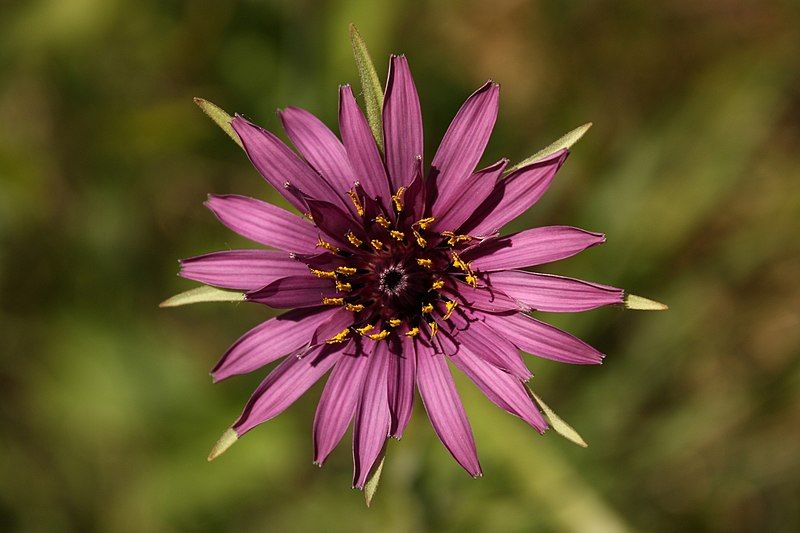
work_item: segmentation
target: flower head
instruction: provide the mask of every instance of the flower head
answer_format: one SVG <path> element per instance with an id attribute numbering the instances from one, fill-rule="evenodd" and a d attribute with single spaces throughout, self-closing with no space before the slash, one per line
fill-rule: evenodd
<path id="1" fill-rule="evenodd" d="M 598 364 L 604 355 L 578 339 L 530 316 L 529 311 L 580 311 L 623 302 L 622 289 L 523 270 L 571 256 L 604 241 L 604 235 L 565 226 L 540 227 L 500 237 L 499 229 L 532 206 L 542 195 L 569 154 L 565 148 L 506 173 L 506 158 L 476 171 L 498 114 L 499 85 L 489 81 L 472 94 L 458 111 L 428 167 L 424 166 L 422 113 L 407 58 L 392 55 L 382 113 L 382 151 L 349 86 L 340 87 L 339 120 L 340 139 L 309 111 L 290 107 L 278 114 L 299 156 L 271 133 L 238 116 L 230 123 L 256 169 L 302 215 L 296 215 L 268 203 L 241 196 L 211 196 L 207 204 L 221 222 L 234 231 L 273 250 L 238 250 L 217 252 L 181 261 L 181 276 L 213 286 L 244 291 L 248 301 L 290 310 L 257 326 L 235 342 L 212 371 L 215 381 L 249 372 L 282 358 L 282 362 L 264 379 L 212 456 L 259 424 L 278 415 L 330 370 L 314 419 L 314 462 L 321 465 L 353 422 L 354 486 L 361 488 L 375 468 L 388 437 L 401 438 L 411 417 L 414 392 L 417 388 L 435 432 L 459 464 L 473 476 L 482 475 L 474 439 L 446 360 L 452 361 L 497 405 L 543 433 L 548 425 L 526 383 L 532 377 L 519 351 L 566 363 Z"/>

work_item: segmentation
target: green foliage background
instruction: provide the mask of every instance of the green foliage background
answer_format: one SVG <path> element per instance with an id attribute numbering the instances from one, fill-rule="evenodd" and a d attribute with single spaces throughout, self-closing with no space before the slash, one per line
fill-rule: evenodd
<path id="1" fill-rule="evenodd" d="M 800 531 L 800 172 L 799 10 L 797 2 L 688 1 L 669 2 L 377 1 L 200 2 L 111 0 L 7 0 L 0 5 L 0 509 L 3 531 L 677 531 Z M 490 76 L 502 84 L 502 111 L 485 159 L 522 159 L 579 124 L 592 120 L 596 125 L 578 145 L 544 200 L 514 225 L 571 224 L 608 233 L 608 243 L 548 270 L 616 285 L 670 304 L 667 313 L 638 313 L 615 309 L 546 317 L 609 354 L 602 367 L 573 367 L 529 358 L 536 390 L 591 443 L 583 450 L 551 434 L 542 438 L 483 399 L 472 385 L 460 379 L 486 475 L 477 481 L 465 475 L 438 444 L 419 404 L 406 438 L 390 446 L 380 489 L 370 510 L 350 487 L 350 450 L 342 444 L 322 470 L 311 465 L 310 429 L 319 386 L 279 418 L 255 430 L 214 463 L 205 462 L 209 447 L 234 418 L 262 375 L 245 376 L 212 387 L 207 372 L 227 345 L 268 314 L 257 306 L 216 304 L 160 311 L 158 301 L 193 285 L 175 277 L 177 258 L 249 244 L 220 226 L 202 205 L 207 193 L 237 193 L 277 200 L 235 145 L 194 106 L 192 96 L 201 96 L 277 130 L 276 106 L 302 105 L 335 126 L 338 83 L 358 83 L 346 30 L 348 21 L 357 23 L 383 76 L 389 52 L 408 54 L 423 101 L 428 159 L 462 100 Z"/>

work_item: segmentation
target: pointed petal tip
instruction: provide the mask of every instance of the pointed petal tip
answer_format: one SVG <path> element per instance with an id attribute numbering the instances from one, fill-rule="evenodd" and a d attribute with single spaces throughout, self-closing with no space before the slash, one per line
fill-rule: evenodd
<path id="1" fill-rule="evenodd" d="M 627 309 L 635 310 L 654 311 L 663 311 L 669 309 L 668 305 L 664 304 L 663 303 L 639 296 L 627 293 L 624 299 L 624 304 Z"/>
<path id="2" fill-rule="evenodd" d="M 228 428 L 222 435 L 212 448 L 207 458 L 208 462 L 212 461 L 223 453 L 238 440 L 238 435 L 233 428 Z"/>

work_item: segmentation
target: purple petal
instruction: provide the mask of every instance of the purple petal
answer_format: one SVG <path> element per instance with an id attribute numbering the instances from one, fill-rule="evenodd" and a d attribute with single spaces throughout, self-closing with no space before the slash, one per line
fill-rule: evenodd
<path id="1" fill-rule="evenodd" d="M 323 201 L 309 199 L 307 203 L 309 210 L 314 221 L 318 228 L 324 232 L 337 246 L 348 248 L 353 248 L 353 246 L 346 238 L 347 233 L 351 232 L 362 240 L 366 239 L 361 224 L 355 221 L 344 211 L 333 204 Z"/>
<path id="2" fill-rule="evenodd" d="M 461 255 L 465 261 L 470 261 L 473 268 L 482 271 L 495 271 L 529 267 L 559 260 L 572 256 L 590 247 L 605 242 L 605 235 L 566 226 L 546 226 L 527 230 L 503 237 L 487 240 Z"/>
<path id="3" fill-rule="evenodd" d="M 405 56 L 397 56 L 393 55 L 390 60 L 390 64 L 383 109 L 383 123 L 386 167 L 388 171 L 392 192 L 403 186 L 407 186 L 414 177 L 415 158 L 423 153 L 423 132 L 421 108 L 416 88 Z"/>
<path id="4" fill-rule="evenodd" d="M 318 278 L 307 272 L 307 276 L 291 276 L 275 280 L 264 287 L 247 294 L 247 300 L 260 303 L 277 308 L 311 307 L 321 305 L 323 297 L 336 297 L 335 285 L 331 280 Z"/>
<path id="5" fill-rule="evenodd" d="M 474 313 L 467 313 L 465 318 L 459 314 L 454 314 L 451 319 L 456 329 L 453 334 L 458 345 L 463 347 L 482 358 L 488 363 L 515 376 L 522 381 L 527 381 L 533 376 L 520 356 L 518 348 L 509 340 L 499 334 L 482 321 L 477 319 Z"/>
<path id="6" fill-rule="evenodd" d="M 314 115 L 303 109 L 295 107 L 289 107 L 278 113 L 288 136 L 309 164 L 327 180 L 340 197 L 346 200 L 342 195 L 352 188 L 355 181 L 354 172 L 343 145 L 332 131 Z"/>
<path id="7" fill-rule="evenodd" d="M 380 154 L 367 121 L 356 101 L 349 85 L 340 86 L 339 121 L 340 133 L 356 177 L 363 187 L 366 193 L 373 199 L 377 198 L 379 202 L 387 211 L 391 212 L 391 194 L 388 177 Z"/>
<path id="8" fill-rule="evenodd" d="M 484 169 L 477 171 L 464 181 L 458 189 L 458 194 L 451 194 L 447 200 L 442 200 L 438 197 L 431 213 L 436 217 L 432 228 L 438 231 L 451 231 L 456 232 L 490 194 L 495 189 L 497 181 L 508 163 L 508 159 L 502 159 L 496 163 Z"/>
<path id="9" fill-rule="evenodd" d="M 460 465 L 473 476 L 480 476 L 482 473 L 471 428 L 453 380 L 444 355 L 436 353 L 433 348 L 426 346 L 420 342 L 417 346 L 417 384 L 424 405 L 432 425 L 440 440 Z"/>
<path id="10" fill-rule="evenodd" d="M 353 447 L 354 469 L 353 483 L 354 487 L 361 489 L 366 482 L 368 476 L 387 439 L 390 426 L 390 417 L 387 388 L 389 361 L 388 346 L 386 342 L 376 342 L 371 347 L 367 343 L 364 349 L 369 360 L 369 366 L 355 417 L 353 435 Z"/>
<path id="11" fill-rule="evenodd" d="M 291 252 L 306 253 L 315 253 L 319 234 L 314 225 L 300 217 L 271 204 L 245 196 L 229 195 L 210 195 L 205 205 L 211 210 L 223 224 L 235 232 L 255 242 Z"/>
<path id="12" fill-rule="evenodd" d="M 249 400 L 240 416 L 234 424 L 233 428 L 239 437 L 257 425 L 277 416 L 293 403 L 331 368 L 342 356 L 344 346 L 325 344 L 304 358 L 289 356 L 271 372 L 259 386 Z"/>
<path id="13" fill-rule="evenodd" d="M 413 339 L 404 336 L 399 346 L 400 353 L 391 353 L 388 377 L 388 394 L 391 417 L 390 435 L 400 440 L 411 417 L 413 409 L 414 389 L 416 374 L 416 356 Z"/>
<path id="14" fill-rule="evenodd" d="M 185 278 L 214 286 L 248 291 L 260 288 L 280 278 L 292 276 L 310 275 L 306 265 L 289 257 L 286 252 L 269 250 L 232 250 L 211 253 L 186 259 L 180 261 L 181 268 L 179 275 Z"/>
<path id="15" fill-rule="evenodd" d="M 600 364 L 603 358 L 603 354 L 576 337 L 522 313 L 505 316 L 488 314 L 484 314 L 480 317 L 497 333 L 512 342 L 523 351 L 542 358 L 573 364 Z"/>
<path id="16" fill-rule="evenodd" d="M 327 320 L 340 309 L 336 308 L 318 307 L 292 310 L 260 324 L 243 335 L 227 350 L 212 371 L 212 378 L 217 382 L 232 376 L 249 373 L 303 347 L 309 343 L 314 329 Z"/>
<path id="17" fill-rule="evenodd" d="M 232 120 L 232 126 L 239 136 L 252 163 L 265 179 L 291 204 L 299 210 L 305 213 L 305 207 L 300 199 L 286 189 L 285 184 L 290 183 L 312 198 L 339 204 L 343 207 L 348 206 L 331 186 L 273 134 L 253 124 L 238 115 Z"/>
<path id="18" fill-rule="evenodd" d="M 531 309 L 554 312 L 575 312 L 584 311 L 607 305 L 623 303 L 623 290 L 608 286 L 560 276 L 522 271 L 503 271 L 487 275 L 492 287 L 496 288 Z"/>
<path id="19" fill-rule="evenodd" d="M 473 287 L 461 282 L 457 282 L 457 289 L 455 290 L 448 288 L 443 289 L 444 292 L 459 300 L 462 304 L 466 304 L 468 307 L 496 313 L 522 310 L 518 302 L 505 294 L 494 287 Z"/>
<path id="20" fill-rule="evenodd" d="M 505 179 L 499 182 L 496 187 L 464 225 L 460 228 L 460 232 L 478 236 L 496 233 L 504 225 L 526 211 L 539 200 L 550 185 L 556 173 L 563 164 L 569 154 L 566 148 L 544 159 L 521 168 L 513 172 Z"/>
<path id="21" fill-rule="evenodd" d="M 314 420 L 314 463 L 320 466 L 340 441 L 354 415 L 357 403 L 362 391 L 364 377 L 370 358 L 362 354 L 358 356 L 345 354 L 335 366 L 326 384 L 318 404 Z"/>
<path id="22" fill-rule="evenodd" d="M 501 408 L 523 420 L 542 434 L 547 428 L 547 424 L 542 415 L 534 404 L 523 383 L 517 378 L 488 363 L 465 347 L 462 347 L 458 354 L 452 357 L 454 364 L 472 380 L 491 401 Z"/>
<path id="23" fill-rule="evenodd" d="M 324 342 L 352 325 L 354 321 L 353 317 L 353 313 L 345 308 L 338 308 L 334 314 L 330 315 L 329 319 L 319 324 L 311 337 L 311 346 L 313 347 Z"/>
<path id="24" fill-rule="evenodd" d="M 436 199 L 432 208 L 433 217 L 446 212 L 452 204 L 462 198 L 464 182 L 473 171 L 481 157 L 488 142 L 497 117 L 499 97 L 499 85 L 489 81 L 469 97 L 457 113 L 444 136 L 431 164 L 433 168 L 431 179 L 435 181 Z"/>

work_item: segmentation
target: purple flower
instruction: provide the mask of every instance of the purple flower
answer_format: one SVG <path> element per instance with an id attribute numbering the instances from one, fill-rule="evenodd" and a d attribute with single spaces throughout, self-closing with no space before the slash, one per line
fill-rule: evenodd
<path id="1" fill-rule="evenodd" d="M 448 359 L 480 388 L 489 400 L 543 433 L 549 426 L 526 382 L 532 377 L 519 351 L 570 364 L 599 364 L 604 355 L 582 341 L 527 314 L 531 311 L 575 312 L 623 302 L 623 291 L 614 287 L 524 270 L 574 255 L 605 240 L 604 235 L 566 226 L 547 226 L 498 237 L 499 229 L 532 206 L 544 193 L 569 153 L 564 149 L 505 174 L 506 158 L 476 171 L 498 114 L 499 85 L 489 81 L 472 94 L 458 111 L 427 169 L 423 164 L 423 126 L 419 97 L 405 56 L 392 56 L 382 113 L 383 149 L 379 148 L 349 85 L 340 88 L 339 121 L 341 140 L 311 113 L 291 106 L 278 114 L 300 157 L 274 135 L 237 115 L 231 124 L 257 171 L 303 216 L 252 198 L 232 195 L 211 196 L 206 204 L 222 223 L 240 235 L 273 249 L 220 251 L 181 261 L 181 276 L 213 286 L 244 291 L 248 301 L 290 310 L 253 328 L 232 345 L 211 372 L 215 381 L 253 371 L 282 358 L 253 394 L 242 413 L 211 454 L 216 456 L 238 437 L 281 413 L 330 370 L 314 419 L 314 462 L 321 465 L 353 422 L 354 487 L 362 488 L 377 464 L 388 437 L 401 438 L 409 422 L 416 387 L 437 435 L 459 464 L 474 477 L 482 474 L 471 429 L 448 366 Z"/>

